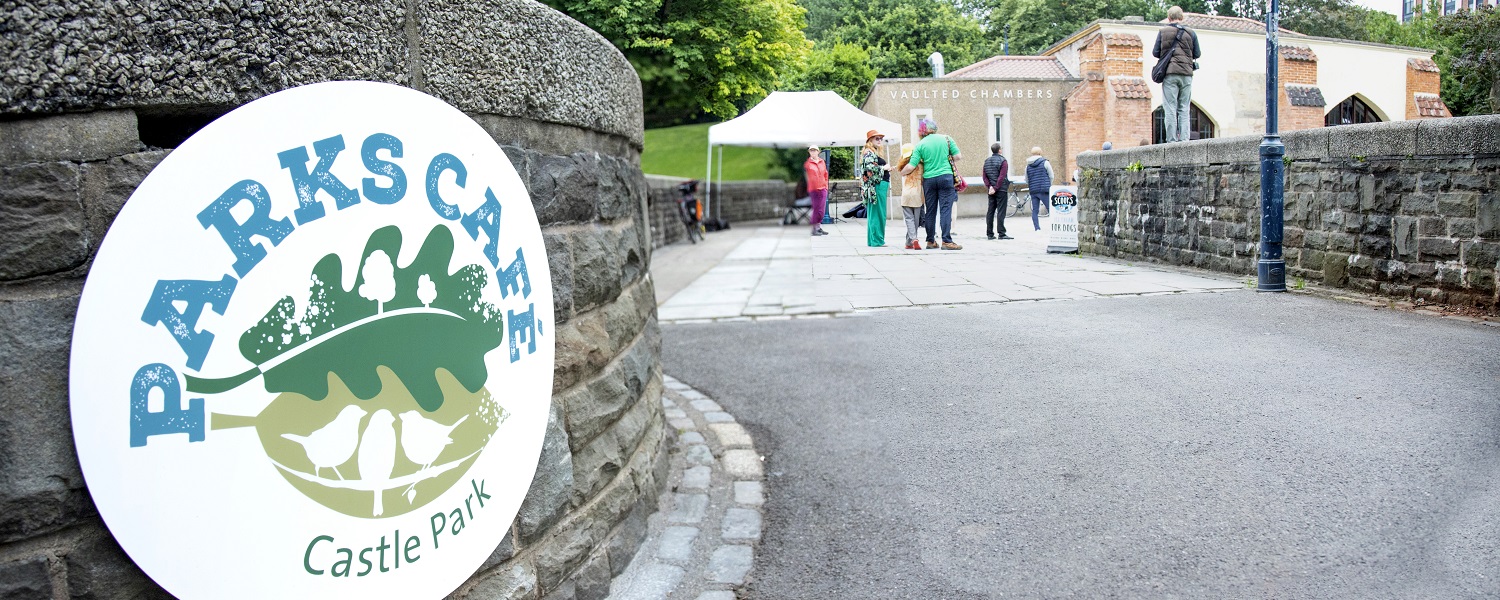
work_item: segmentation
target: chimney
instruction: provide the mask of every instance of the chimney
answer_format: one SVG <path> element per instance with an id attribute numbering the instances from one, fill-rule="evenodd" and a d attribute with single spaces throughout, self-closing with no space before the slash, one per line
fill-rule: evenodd
<path id="1" fill-rule="evenodd" d="M 1144 18 L 1141 16 L 1126 16 L 1121 20 L 1129 22 L 1143 22 Z"/>
<path id="2" fill-rule="evenodd" d="M 935 51 L 928 57 L 928 61 L 932 68 L 933 76 L 935 78 L 939 78 L 944 76 L 944 64 L 943 57 L 940 52 Z"/>

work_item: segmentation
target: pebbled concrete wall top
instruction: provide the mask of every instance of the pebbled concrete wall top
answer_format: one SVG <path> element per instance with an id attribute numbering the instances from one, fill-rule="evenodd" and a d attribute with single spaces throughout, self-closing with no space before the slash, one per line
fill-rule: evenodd
<path id="1" fill-rule="evenodd" d="M 531 0 L 422 0 L 364 2 L 357 0 L 189 0 L 180 2 L 89 0 L 20 0 L 5 7 L 6 17 L 0 21 L 0 118 L 127 108 L 157 114 L 223 112 L 279 90 L 320 81 L 362 79 L 405 85 L 430 93 L 471 114 L 494 114 L 576 126 L 624 137 L 639 147 L 644 139 L 640 81 L 626 59 L 605 38 L 562 14 Z"/>
<path id="2" fill-rule="evenodd" d="M 1420 119 L 1396 122 L 1319 128 L 1282 133 L 1281 139 L 1285 147 L 1285 157 L 1291 160 L 1309 160 L 1389 157 L 1404 158 L 1423 156 L 1474 155 L 1500 154 L 1500 115 L 1477 116 L 1434 119 Z M 1258 163 L 1261 134 L 1145 146 L 1127 149 L 1082 152 L 1076 157 L 1080 168 L 1105 169 L 1121 169 L 1138 162 L 1144 167 L 1189 166 L 1212 164 Z"/>

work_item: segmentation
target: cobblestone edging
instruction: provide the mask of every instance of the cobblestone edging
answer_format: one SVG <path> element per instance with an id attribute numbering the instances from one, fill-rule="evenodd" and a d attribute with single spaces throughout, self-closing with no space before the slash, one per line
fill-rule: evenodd
<path id="1" fill-rule="evenodd" d="M 734 600 L 735 590 L 747 583 L 762 530 L 764 495 L 762 457 L 757 453 L 748 432 L 716 402 L 670 376 L 663 376 L 664 388 L 662 403 L 670 426 L 677 431 L 675 447 L 671 451 L 668 485 L 659 502 L 659 511 L 648 518 L 648 535 L 627 569 L 615 578 L 609 600 L 653 600 L 657 599 Z"/>

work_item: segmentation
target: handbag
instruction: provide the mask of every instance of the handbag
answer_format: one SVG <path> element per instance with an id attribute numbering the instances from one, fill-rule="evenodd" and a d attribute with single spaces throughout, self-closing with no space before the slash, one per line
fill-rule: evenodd
<path id="1" fill-rule="evenodd" d="M 950 166 L 953 170 L 954 187 L 957 192 L 963 192 L 968 187 L 963 177 L 958 174 L 956 166 L 950 153 L 949 160 L 950 162 Z M 950 136 L 947 140 L 951 149 L 956 149 L 956 145 Z"/>
<path id="2" fill-rule="evenodd" d="M 1178 27 L 1177 32 L 1174 36 L 1171 48 L 1160 57 L 1157 63 L 1153 68 L 1151 73 L 1153 82 L 1158 83 L 1162 83 L 1165 77 L 1173 55 L 1178 47 L 1183 29 Z"/>

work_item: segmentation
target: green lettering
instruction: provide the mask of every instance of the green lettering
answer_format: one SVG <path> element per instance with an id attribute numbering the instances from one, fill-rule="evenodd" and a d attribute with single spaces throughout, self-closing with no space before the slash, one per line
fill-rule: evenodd
<path id="1" fill-rule="evenodd" d="M 386 541 L 386 537 L 382 535 L 380 544 L 377 548 L 379 552 L 379 567 L 381 572 L 388 572 L 389 570 L 386 566 L 385 558 L 387 549 L 391 547 Z M 397 530 L 395 535 L 399 540 L 399 530 Z M 399 559 L 395 562 L 399 565 Z"/>
<path id="2" fill-rule="evenodd" d="M 353 552 L 347 548 L 341 548 L 336 551 L 345 558 L 333 564 L 331 575 L 335 577 L 348 577 L 350 573 L 351 567 L 353 560 Z M 342 570 L 340 567 L 342 564 Z"/>
<path id="3" fill-rule="evenodd" d="M 355 576 L 361 577 L 365 576 L 373 569 L 373 565 L 365 556 L 373 549 L 369 548 L 365 548 L 359 552 L 359 561 L 364 565 L 364 569 Z"/>
<path id="4" fill-rule="evenodd" d="M 324 541 L 332 542 L 335 539 L 326 535 L 320 535 L 312 540 L 307 547 L 304 557 L 304 568 L 309 574 L 316 575 L 321 575 L 326 572 L 322 570 L 315 570 L 310 563 L 310 557 L 314 546 L 318 543 Z"/>
<path id="5" fill-rule="evenodd" d="M 416 536 L 411 536 L 405 542 L 403 551 L 404 559 L 407 563 L 412 563 L 420 559 L 420 555 L 413 555 L 413 551 L 420 547 L 420 539 Z"/>
<path id="6" fill-rule="evenodd" d="M 444 531 L 446 524 L 446 517 L 444 513 L 438 512 L 433 515 L 430 520 L 434 549 L 438 549 L 439 545 L 438 536 Z"/>
<path id="7" fill-rule="evenodd" d="M 464 520 L 462 510 L 456 508 L 451 515 L 453 522 L 451 534 L 455 535 L 459 534 L 464 527 Z"/>

